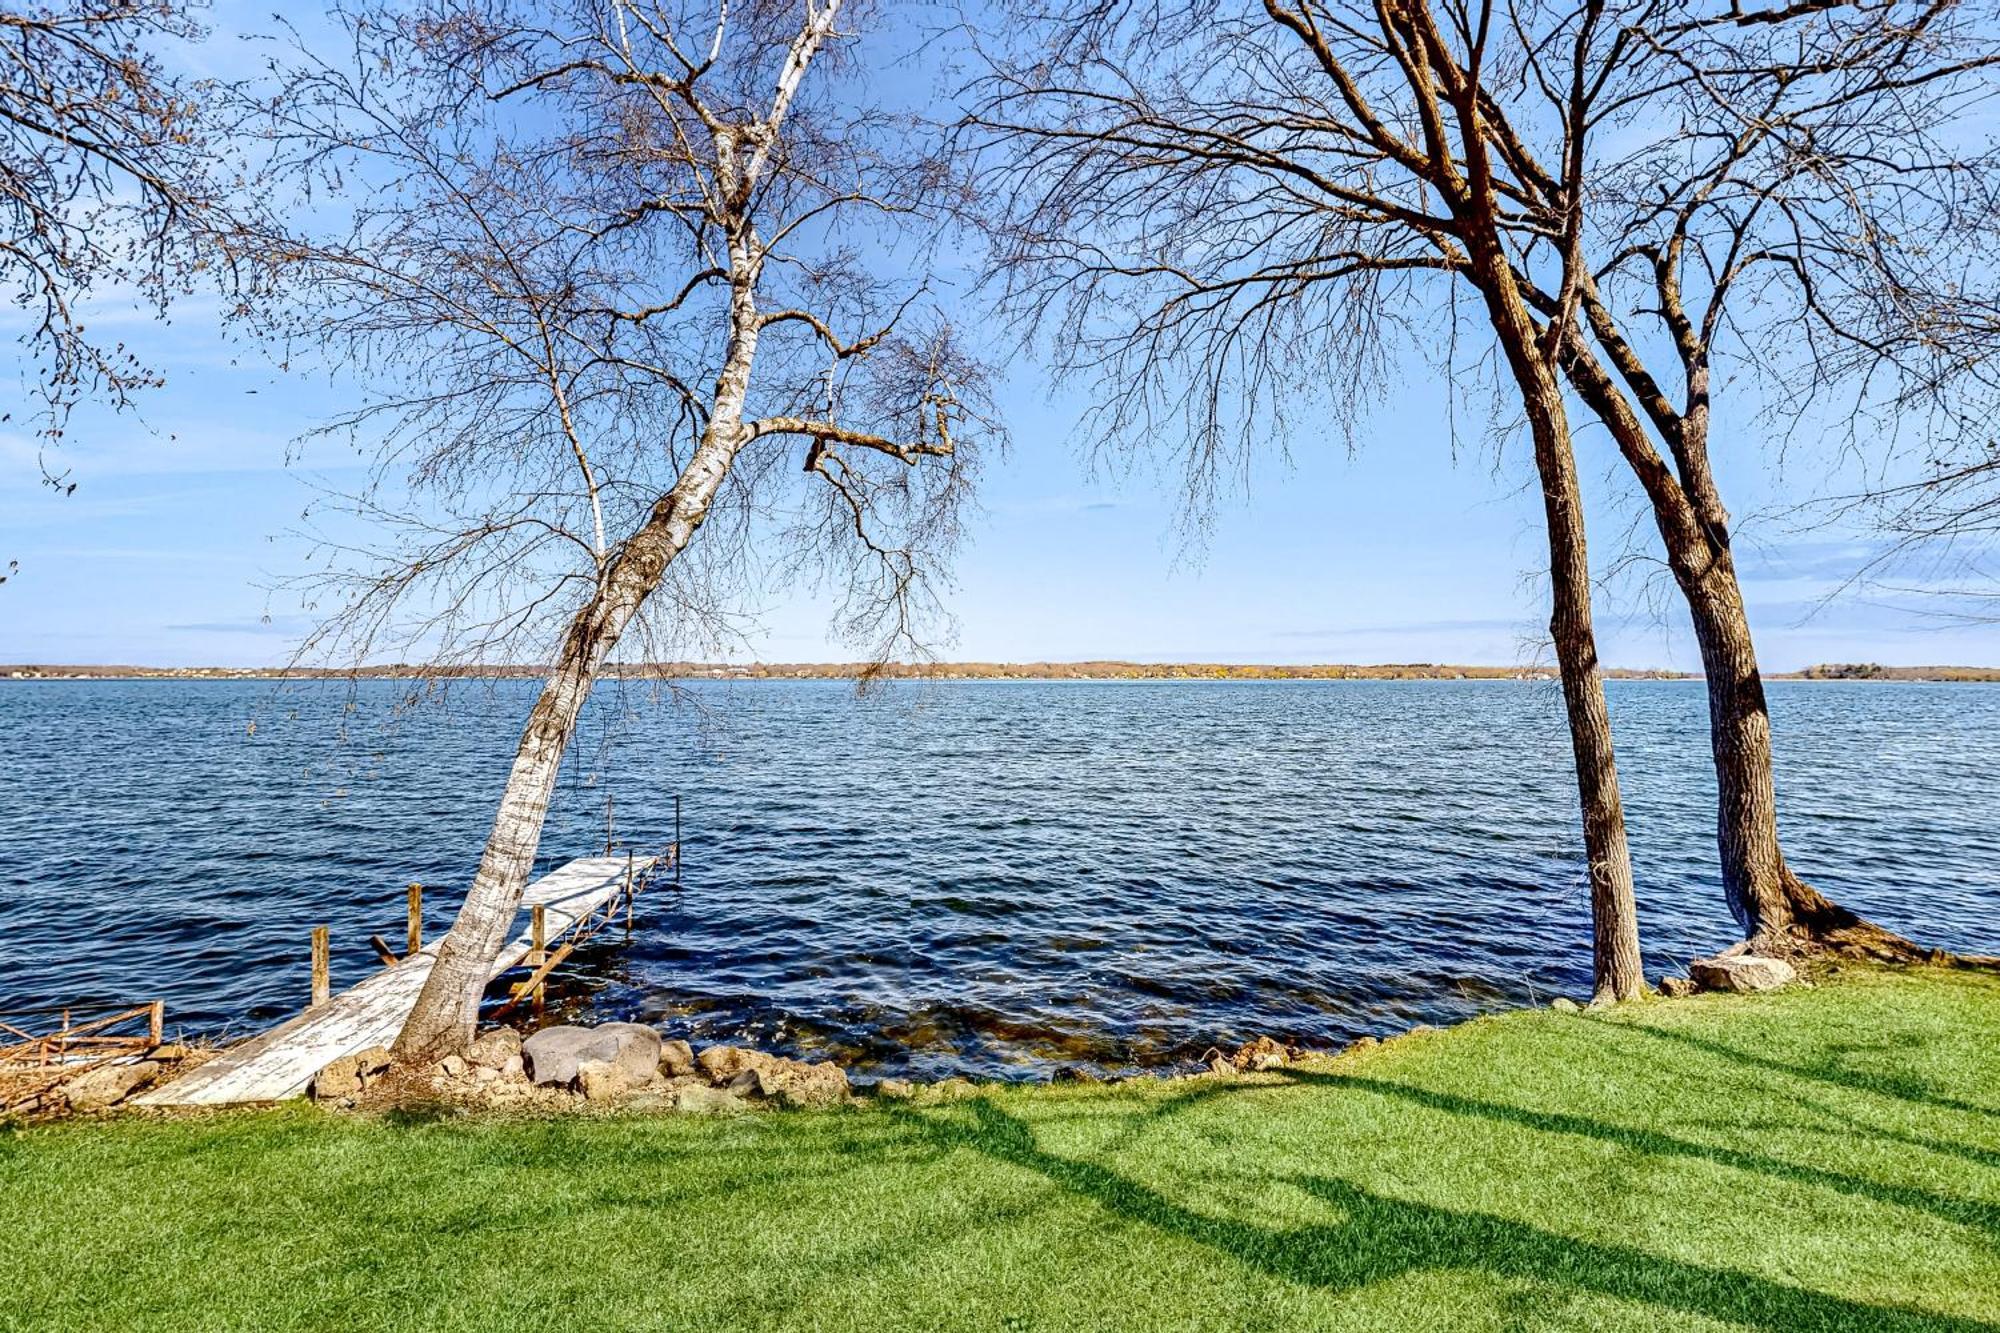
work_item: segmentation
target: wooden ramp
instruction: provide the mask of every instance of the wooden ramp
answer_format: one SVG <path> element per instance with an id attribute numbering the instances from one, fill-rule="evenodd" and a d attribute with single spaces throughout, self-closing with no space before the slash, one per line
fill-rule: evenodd
<path id="1" fill-rule="evenodd" d="M 391 1044 L 415 1003 L 436 958 L 436 943 L 390 967 L 385 967 L 352 988 L 278 1026 L 233 1047 L 183 1077 L 135 1099 L 139 1104 L 166 1105 L 224 1104 L 278 1100 L 303 1095 L 313 1075 L 335 1059 L 373 1047 Z M 614 911 L 635 881 L 651 869 L 653 858 L 604 857 L 573 860 L 531 884 L 525 892 L 522 911 L 543 907 L 545 943 L 550 950 L 600 912 Z M 526 960 L 535 945 L 530 933 L 524 933 L 504 948 L 489 977 L 489 982 Z"/>

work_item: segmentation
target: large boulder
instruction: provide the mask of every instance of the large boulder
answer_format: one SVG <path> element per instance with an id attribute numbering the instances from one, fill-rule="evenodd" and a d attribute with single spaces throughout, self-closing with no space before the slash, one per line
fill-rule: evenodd
<path id="1" fill-rule="evenodd" d="M 1747 954 L 1698 960 L 1689 965 L 1693 982 L 1703 990 L 1732 993 L 1746 993 L 1775 989 L 1797 981 L 1797 971 L 1785 960 Z"/>
<path id="2" fill-rule="evenodd" d="M 78 1075 L 63 1086 L 62 1092 L 71 1110 L 80 1112 L 103 1109 L 115 1105 L 152 1081 L 160 1071 L 160 1066 L 145 1062 L 104 1064 Z"/>
<path id="3" fill-rule="evenodd" d="M 642 1024 L 614 1022 L 591 1028 L 573 1025 L 556 1025 L 531 1034 L 521 1045 L 521 1056 L 530 1079 L 537 1085 L 568 1085 L 576 1080 L 581 1065 L 589 1060 L 618 1063 L 634 1087 L 650 1082 L 660 1062 L 661 1038 L 657 1030 Z"/>
<path id="4" fill-rule="evenodd" d="M 390 1067 L 393 1057 L 387 1048 L 375 1046 L 330 1062 L 315 1075 L 310 1090 L 313 1097 L 320 1100 L 331 1100 L 355 1097 L 371 1082 Z"/>
<path id="5" fill-rule="evenodd" d="M 616 1058 L 619 1046 L 616 1034 L 601 1035 L 594 1029 L 576 1025 L 555 1025 L 533 1033 L 523 1041 L 521 1053 L 529 1079 L 537 1085 L 570 1085 L 577 1077 L 582 1062 L 594 1060 L 608 1061 Z"/>
<path id="6" fill-rule="evenodd" d="M 595 1030 L 598 1034 L 612 1036 L 618 1044 L 614 1060 L 624 1069 L 634 1086 L 643 1085 L 651 1080 L 660 1066 L 662 1053 L 662 1038 L 657 1030 L 647 1025 L 627 1022 L 612 1022 L 599 1025 Z"/>

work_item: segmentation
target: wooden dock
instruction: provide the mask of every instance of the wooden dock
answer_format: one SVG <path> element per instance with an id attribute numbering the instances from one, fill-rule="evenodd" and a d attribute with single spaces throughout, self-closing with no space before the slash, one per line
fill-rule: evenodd
<path id="1" fill-rule="evenodd" d="M 376 1046 L 390 1046 L 410 1012 L 436 959 L 436 943 L 376 972 L 352 988 L 229 1050 L 183 1077 L 134 1099 L 142 1105 L 210 1105 L 280 1100 L 304 1095 L 313 1076 L 333 1060 Z M 496 961 L 488 982 L 527 961 L 540 944 L 546 952 L 568 953 L 564 937 L 575 937 L 614 915 L 655 863 L 655 859 L 608 856 L 573 860 L 531 884 L 523 895 L 523 912 L 541 907 L 542 938 L 538 941 L 530 930 L 512 941 Z"/>

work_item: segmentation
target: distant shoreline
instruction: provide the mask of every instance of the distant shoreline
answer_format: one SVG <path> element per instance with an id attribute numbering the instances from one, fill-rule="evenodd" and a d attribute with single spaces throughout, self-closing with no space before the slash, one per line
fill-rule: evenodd
<path id="1" fill-rule="evenodd" d="M 1554 669 L 1537 666 L 1469 666 L 1431 663 L 1286 665 L 1282 664 L 1140 663 L 1107 660 L 1066 663 L 894 663 L 872 668 L 862 663 L 679 663 L 613 664 L 604 670 L 607 677 L 644 680 L 883 679 L 893 680 L 1156 681 L 1357 680 L 1494 680 L 1554 683 Z M 246 668 L 0 663 L 0 680 L 276 680 L 355 679 L 539 679 L 545 667 L 511 665 L 423 667 L 404 664 L 345 668 Z M 1798 671 L 1767 674 L 1767 679 L 1959 683 L 2000 682 L 2000 667 L 1942 666 L 1889 667 L 1876 664 L 1820 664 Z M 1612 668 L 1603 673 L 1608 680 L 1699 681 L 1699 673 L 1652 669 Z"/>

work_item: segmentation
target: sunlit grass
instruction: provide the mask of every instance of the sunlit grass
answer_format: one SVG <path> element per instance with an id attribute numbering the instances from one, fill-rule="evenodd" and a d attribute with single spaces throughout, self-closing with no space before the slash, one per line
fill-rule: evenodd
<path id="1" fill-rule="evenodd" d="M 1260 1079 L 992 1091 L 949 1106 L 740 1117 L 382 1123 L 299 1109 L 185 1121 L 56 1126 L 0 1136 L 0 1328 L 1151 1329 L 2000 1329 L 2000 982 L 1970 973 L 1933 972 L 1905 978 L 1874 974 L 1783 995 L 1647 1004 L 1607 1017 L 1522 1012 Z"/>

